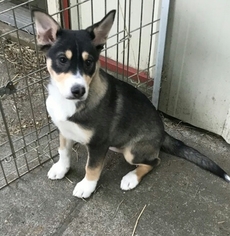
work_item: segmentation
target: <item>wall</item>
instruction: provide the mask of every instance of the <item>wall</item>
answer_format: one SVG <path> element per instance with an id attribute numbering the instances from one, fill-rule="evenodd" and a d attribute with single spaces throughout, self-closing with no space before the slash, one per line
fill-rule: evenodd
<path id="1" fill-rule="evenodd" d="M 164 65 L 159 107 L 160 110 L 172 116 L 196 126 L 213 132 L 223 136 L 230 143 L 230 117 L 229 113 L 230 103 L 230 32 L 229 28 L 230 16 L 230 0 L 194 0 L 192 1 L 178 0 L 171 1 Z"/>

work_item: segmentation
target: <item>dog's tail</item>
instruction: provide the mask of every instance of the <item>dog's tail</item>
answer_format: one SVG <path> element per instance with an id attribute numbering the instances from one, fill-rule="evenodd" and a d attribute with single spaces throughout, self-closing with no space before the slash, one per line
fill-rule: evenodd
<path id="1" fill-rule="evenodd" d="M 162 146 L 162 151 L 163 151 L 172 155 L 174 155 L 187 160 L 193 163 L 206 170 L 207 170 L 223 179 L 228 182 L 230 182 L 230 176 L 220 167 L 213 161 L 196 150 L 188 146 L 181 141 L 176 139 L 169 135 L 169 134 L 165 133 L 165 139 Z"/>

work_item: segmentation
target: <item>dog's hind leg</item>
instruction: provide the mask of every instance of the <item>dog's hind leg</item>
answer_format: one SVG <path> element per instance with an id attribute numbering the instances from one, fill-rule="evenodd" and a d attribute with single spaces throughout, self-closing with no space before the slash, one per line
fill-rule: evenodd
<path id="1" fill-rule="evenodd" d="M 107 151 L 108 151 L 108 148 L 104 146 L 102 148 L 98 147 L 96 147 L 88 146 L 88 158 L 87 163 L 85 169 L 86 173 L 84 178 L 78 183 L 74 189 L 73 194 L 75 196 L 81 198 L 88 198 L 94 191 L 96 187 L 98 181 L 100 177 L 101 172 L 103 168 L 105 156 Z"/>
<path id="2" fill-rule="evenodd" d="M 131 171 L 123 177 L 121 181 L 120 188 L 123 190 L 130 190 L 134 188 L 139 184 L 141 180 L 146 174 L 152 170 L 152 168 L 160 163 L 160 159 L 158 158 L 159 150 L 155 149 L 151 146 L 151 148 L 146 147 L 146 145 L 142 143 L 139 144 L 141 145 L 137 144 L 133 145 L 133 147 L 129 147 L 124 149 L 124 153 L 123 153 L 126 160 L 128 162 L 133 165 L 134 165 L 138 166 L 132 171 Z"/>
<path id="3" fill-rule="evenodd" d="M 59 136 L 60 144 L 60 146 L 58 150 L 59 154 L 59 159 L 57 163 L 53 164 L 47 175 L 49 179 L 62 179 L 68 171 L 70 167 L 71 151 L 72 151 L 73 141 L 65 138 L 61 133 Z"/>

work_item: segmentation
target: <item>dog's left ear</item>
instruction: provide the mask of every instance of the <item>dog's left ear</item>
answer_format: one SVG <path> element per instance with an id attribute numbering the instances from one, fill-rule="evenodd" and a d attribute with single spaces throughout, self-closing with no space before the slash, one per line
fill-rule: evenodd
<path id="1" fill-rule="evenodd" d="M 99 22 L 91 26 L 86 29 L 90 34 L 91 35 L 93 44 L 97 47 L 99 46 L 103 47 L 103 46 L 106 42 L 107 38 L 113 24 L 116 12 L 116 10 L 112 10 Z"/>

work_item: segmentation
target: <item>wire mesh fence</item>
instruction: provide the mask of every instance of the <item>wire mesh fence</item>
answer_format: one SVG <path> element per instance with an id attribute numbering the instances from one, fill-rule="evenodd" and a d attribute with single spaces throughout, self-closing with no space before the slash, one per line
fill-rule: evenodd
<path id="1" fill-rule="evenodd" d="M 0 189 L 56 156 L 58 144 L 58 131 L 53 125 L 46 111 L 45 102 L 47 95 L 47 91 L 46 87 L 49 77 L 46 69 L 45 60 L 45 56 L 37 48 L 33 25 L 30 13 L 34 0 L 30 0 L 16 5 L 8 1 L 0 1 L 0 27 L 1 31 L 0 40 L 0 69 L 1 73 L 0 88 Z M 157 41 L 159 32 L 159 7 L 162 1 L 126 0 L 119 0 L 115 1 L 101 0 L 96 1 L 90 0 L 70 0 L 68 6 L 59 5 L 59 9 L 49 9 L 49 5 L 47 0 L 46 9 L 53 12 L 54 17 L 61 21 L 63 26 L 75 29 L 85 28 L 101 19 L 110 9 L 117 9 L 117 14 L 113 29 L 100 59 L 102 67 L 109 72 L 113 74 L 118 78 L 132 84 L 140 89 L 151 99 L 153 83 L 153 78 L 156 60 Z"/>

